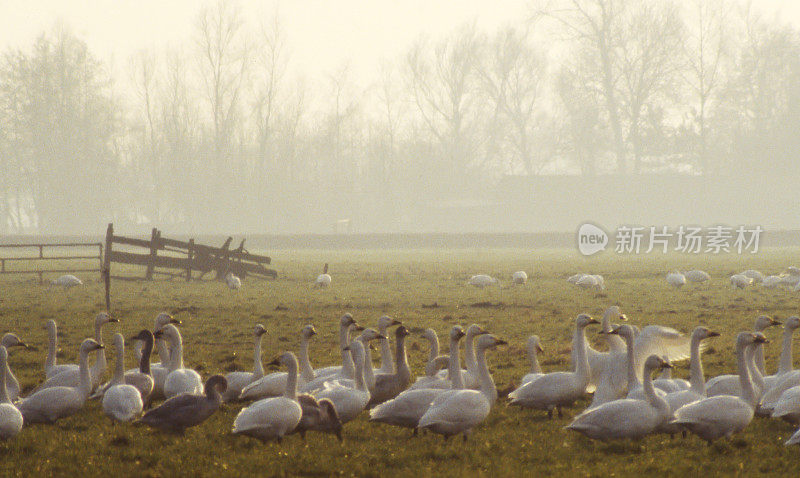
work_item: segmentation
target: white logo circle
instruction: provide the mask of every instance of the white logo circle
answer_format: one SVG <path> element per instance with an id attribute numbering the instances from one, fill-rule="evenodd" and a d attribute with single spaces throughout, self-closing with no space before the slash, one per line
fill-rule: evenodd
<path id="1" fill-rule="evenodd" d="M 604 230 L 594 224 L 588 223 L 584 223 L 579 227 L 577 235 L 578 248 L 580 253 L 586 256 L 589 256 L 604 250 L 609 242 L 608 236 Z"/>

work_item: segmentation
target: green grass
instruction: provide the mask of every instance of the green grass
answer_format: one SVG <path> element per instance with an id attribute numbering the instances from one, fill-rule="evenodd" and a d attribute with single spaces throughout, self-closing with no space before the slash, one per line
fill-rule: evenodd
<path id="1" fill-rule="evenodd" d="M 573 318 L 583 311 L 599 317 L 607 306 L 617 303 L 635 325 L 663 324 L 688 332 L 700 323 L 722 333 L 703 356 L 707 376 L 734 370 L 733 336 L 748 327 L 761 312 L 783 318 L 797 313 L 797 295 L 785 290 L 731 290 L 728 275 L 751 267 L 775 274 L 797 258 L 797 249 L 770 249 L 755 255 L 697 256 L 680 255 L 618 256 L 611 253 L 587 259 L 572 251 L 520 250 L 279 252 L 273 255 L 281 279 L 268 282 L 249 280 L 238 294 L 231 294 L 222 282 L 114 282 L 112 312 L 122 323 L 105 328 L 106 344 L 117 330 L 129 337 L 144 327 L 152 327 L 157 312 L 193 306 L 194 316 L 181 315 L 186 364 L 204 375 L 251 367 L 251 328 L 261 322 L 270 330 L 264 337 L 265 362 L 284 350 L 297 348 L 300 327 L 313 323 L 319 332 L 310 349 L 314 366 L 332 365 L 339 356 L 336 345 L 339 315 L 349 310 L 361 323 L 373 325 L 382 313 L 397 317 L 410 327 L 434 327 L 442 337 L 453 324 L 479 323 L 511 344 L 490 354 L 488 361 L 500 389 L 528 371 L 523 342 L 532 332 L 540 335 L 546 351 L 541 358 L 546 371 L 567 369 Z M 589 402 L 586 398 L 568 411 L 564 419 L 547 420 L 546 413 L 507 407 L 502 398 L 466 444 L 430 434 L 411 440 L 409 430 L 368 423 L 365 415 L 345 426 L 345 442 L 341 445 L 330 435 L 310 434 L 305 444 L 296 436 L 288 437 L 281 446 L 230 435 L 231 424 L 241 405 L 229 405 L 183 437 L 161 434 L 146 428 L 112 423 L 102 413 L 97 402 L 89 402 L 84 411 L 53 426 L 37 425 L 25 428 L 14 440 L 0 444 L 0 475 L 130 474 L 159 475 L 300 475 L 429 476 L 553 474 L 574 476 L 639 475 L 798 475 L 800 450 L 782 446 L 794 429 L 779 421 L 755 419 L 744 433 L 709 447 L 695 436 L 684 440 L 655 435 L 638 442 L 596 443 L 562 429 Z M 93 315 L 103 307 L 101 283 L 89 279 L 81 289 L 47 291 L 34 280 L 0 279 L 0 332 L 13 331 L 40 349 L 36 351 L 15 350 L 9 361 L 26 390 L 42 380 L 46 344 L 45 321 L 52 318 L 60 322 L 61 361 L 75 362 L 80 341 L 91 334 Z M 530 278 L 527 287 L 478 290 L 464 286 L 470 274 L 482 272 L 498 276 L 508 285 L 512 271 L 526 269 Z M 713 275 L 711 285 L 672 290 L 663 279 L 668 269 L 701 267 Z M 578 271 L 604 274 L 608 289 L 601 293 L 580 290 L 563 280 Z M 409 354 L 414 375 L 420 374 L 428 351 L 422 338 L 413 337 Z M 324 262 L 329 262 L 334 285 L 327 291 L 309 287 Z M 768 370 L 776 368 L 778 330 L 769 330 Z M 470 305 L 486 300 L 499 306 L 479 309 Z M 687 366 L 682 363 L 675 375 L 687 376 Z M 129 353 L 127 367 L 135 365 Z"/>

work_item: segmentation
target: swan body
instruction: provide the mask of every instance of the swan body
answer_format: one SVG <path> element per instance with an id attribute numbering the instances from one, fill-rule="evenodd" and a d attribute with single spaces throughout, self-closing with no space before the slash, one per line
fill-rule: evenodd
<path id="1" fill-rule="evenodd" d="M 672 271 L 666 275 L 666 280 L 668 284 L 676 288 L 679 288 L 686 284 L 686 278 L 681 272 L 677 271 Z"/>
<path id="2" fill-rule="evenodd" d="M 742 274 L 735 274 L 730 277 L 730 281 L 733 288 L 743 289 L 753 284 L 753 279 Z"/>
<path id="3" fill-rule="evenodd" d="M 296 428 L 302 417 L 302 410 L 297 398 L 298 361 L 294 354 L 290 352 L 284 352 L 279 358 L 273 361 L 271 365 L 281 364 L 287 367 L 288 379 L 283 396 L 262 399 L 255 402 L 240 411 L 236 417 L 233 426 L 232 433 L 246 435 L 263 441 L 272 440 L 280 440 Z"/>
<path id="4" fill-rule="evenodd" d="M 91 389 L 91 381 L 88 364 L 88 354 L 104 347 L 93 339 L 85 339 L 81 345 L 79 354 L 80 360 L 79 366 L 80 380 L 77 387 L 63 386 L 56 386 L 45 388 L 34 393 L 20 402 L 17 406 L 24 418 L 25 423 L 51 423 L 61 418 L 75 414 L 82 408 L 87 399 Z"/>
<path id="5" fill-rule="evenodd" d="M 199 425 L 217 411 L 222 403 L 222 395 L 227 385 L 224 377 L 220 375 L 213 375 L 206 382 L 204 386 L 204 394 L 199 395 L 188 393 L 182 393 L 167 399 L 161 405 L 146 412 L 137 422 L 165 431 L 180 434 L 184 433 L 185 429 Z"/>
<path id="6" fill-rule="evenodd" d="M 749 269 L 739 273 L 742 275 L 753 280 L 754 283 L 763 283 L 764 279 L 764 275 L 758 270 Z"/>
<path id="7" fill-rule="evenodd" d="M 575 284 L 586 274 L 581 273 L 578 273 L 571 276 L 566 279 L 568 283 Z"/>
<path id="8" fill-rule="evenodd" d="M 283 395 L 285 392 L 288 376 L 288 372 L 275 372 L 253 381 L 242 389 L 239 395 L 239 400 L 255 400 Z M 299 356 L 299 365 L 300 369 L 298 383 L 306 383 L 314 379 L 314 372 L 309 361 L 308 352 L 308 346 L 310 338 L 317 334 L 314 326 L 308 325 L 301 330 L 301 334 Z"/>
<path id="9" fill-rule="evenodd" d="M 265 327 L 261 324 L 257 324 L 253 332 L 254 344 L 253 372 L 231 372 L 225 375 L 226 380 L 228 385 L 226 390 L 223 394 L 223 401 L 227 402 L 238 399 L 244 388 L 248 385 L 264 376 L 264 371 L 261 359 L 261 338 L 266 332 Z"/>
<path id="10" fill-rule="evenodd" d="M 163 385 L 169 372 L 170 352 L 167 342 L 163 338 L 154 339 L 155 348 L 161 361 L 150 364 L 150 373 L 153 379 L 153 390 L 151 394 L 151 398 L 164 398 Z M 157 315 L 152 333 L 154 334 L 167 324 L 181 325 L 181 321 L 166 312 L 162 312 Z"/>
<path id="11" fill-rule="evenodd" d="M 343 424 L 353 420 L 361 413 L 370 401 L 370 392 L 367 388 L 364 378 L 365 358 L 365 348 L 361 341 L 356 340 L 346 349 L 352 353 L 356 369 L 354 381 L 354 387 L 349 387 L 336 382 L 326 382 L 323 388 L 314 395 L 318 400 L 323 399 L 330 400 L 334 405 L 340 420 Z"/>
<path id="12" fill-rule="evenodd" d="M 5 345 L 0 345 L 0 441 L 5 441 L 10 439 L 17 435 L 21 430 L 23 425 L 23 417 L 20 411 L 13 405 L 10 397 L 7 392 L 7 379 L 8 375 L 7 368 L 8 353 Z"/>
<path id="13" fill-rule="evenodd" d="M 705 282 L 710 280 L 710 275 L 704 271 L 700 270 L 691 270 L 684 273 L 685 278 L 690 282 L 701 283 Z"/>
<path id="14" fill-rule="evenodd" d="M 230 271 L 225 277 L 226 283 L 230 290 L 235 291 L 239 290 L 242 285 L 241 279 L 235 275 Z"/>
<path id="15" fill-rule="evenodd" d="M 433 363 L 432 374 L 423 376 L 418 376 L 415 382 L 409 386 L 409 390 L 418 389 L 429 389 L 433 388 L 442 389 L 450 388 L 450 381 L 447 379 L 442 379 L 435 374 L 441 369 L 447 368 L 450 360 L 448 356 L 439 356 L 434 359 Z"/>
<path id="16" fill-rule="evenodd" d="M 589 366 L 585 344 L 585 329 L 588 325 L 600 323 L 586 314 L 581 314 L 576 319 L 576 325 L 573 340 L 573 350 L 577 350 L 575 372 L 556 372 L 546 374 L 534 381 L 526 383 L 509 394 L 510 404 L 528 408 L 533 408 L 548 411 L 548 415 L 552 417 L 553 409 L 558 409 L 560 415 L 562 406 L 570 405 L 583 395 L 589 380 Z"/>
<path id="17" fill-rule="evenodd" d="M 50 282 L 50 288 L 57 286 L 63 287 L 65 291 L 66 290 L 72 287 L 83 285 L 83 283 L 80 279 L 73 275 L 67 274 L 68 275 L 63 275 L 55 279 Z"/>
<path id="18" fill-rule="evenodd" d="M 139 334 L 131 339 L 137 344 L 143 344 L 141 352 L 138 357 L 139 368 L 124 372 L 123 383 L 130 385 L 136 388 L 144 404 L 148 404 L 153 390 L 154 384 L 150 371 L 150 357 L 152 352 L 154 340 L 153 335 L 149 330 L 143 329 Z M 113 380 L 98 388 L 94 394 L 89 399 L 102 398 L 110 387 L 114 384 Z"/>
<path id="19" fill-rule="evenodd" d="M 665 367 L 672 367 L 669 363 L 657 356 L 653 355 L 648 358 L 645 363 L 643 388 L 645 396 L 641 399 L 633 399 L 629 398 L 611 401 L 586 411 L 577 416 L 566 428 L 580 433 L 590 438 L 604 441 L 619 439 L 639 439 L 653 432 L 671 417 L 669 406 L 664 398 L 656 394 L 652 382 L 652 374 L 655 370 Z"/>
<path id="20" fill-rule="evenodd" d="M 772 418 L 780 418 L 793 424 L 796 425 L 800 424 L 800 386 L 795 386 L 783 392 L 777 402 L 772 407 L 771 414 Z"/>
<path id="21" fill-rule="evenodd" d="M 584 289 L 593 289 L 600 290 L 605 289 L 604 283 L 604 279 L 599 275 L 591 275 L 585 274 L 580 277 L 574 284 Z"/>
<path id="22" fill-rule="evenodd" d="M 169 342 L 170 348 L 170 357 L 169 372 L 165 379 L 163 387 L 163 393 L 166 398 L 170 398 L 185 393 L 199 395 L 203 394 L 204 386 L 201 377 L 196 371 L 184 367 L 182 338 L 178 328 L 171 324 L 167 324 L 154 334 L 154 338 L 164 338 Z"/>
<path id="23" fill-rule="evenodd" d="M 300 394 L 297 398 L 301 408 L 302 414 L 300 421 L 295 428 L 292 433 L 300 433 L 304 439 L 306 431 L 316 431 L 335 434 L 339 441 L 343 441 L 342 434 L 342 423 L 337 413 L 335 405 L 331 401 L 326 399 L 318 400 L 311 395 L 307 394 Z"/>
<path id="24" fill-rule="evenodd" d="M 472 275 L 468 281 L 468 285 L 478 288 L 484 288 L 495 284 L 499 284 L 499 280 L 488 275 L 484 274 Z"/>
<path id="25" fill-rule="evenodd" d="M 378 405 L 370 410 L 370 420 L 397 426 L 416 429 L 419 421 L 426 412 L 436 397 L 445 392 L 445 388 L 417 388 L 404 391 L 394 398 Z M 450 331 L 450 350 L 448 360 L 448 366 L 451 374 L 455 379 L 452 383 L 448 383 L 453 391 L 463 389 L 462 377 L 460 373 L 459 350 L 459 341 L 466 335 L 461 327 L 456 325 Z"/>
<path id="26" fill-rule="evenodd" d="M 318 275 L 314 283 L 315 287 L 324 288 L 328 288 L 331 284 L 332 280 L 331 276 L 327 273 L 328 271 L 328 264 L 326 263 L 323 268 L 323 274 Z"/>
<path id="27" fill-rule="evenodd" d="M 737 366 L 741 383 L 741 392 L 739 396 L 727 395 L 720 395 L 706 398 L 683 406 L 674 412 L 676 418 L 672 423 L 690 431 L 710 443 L 714 440 L 723 437 L 729 437 L 743 430 L 752 420 L 758 399 L 753 388 L 745 357 L 745 349 L 756 343 L 763 343 L 765 339 L 748 332 L 740 332 L 737 337 L 736 347 L 737 359 Z"/>
<path id="28" fill-rule="evenodd" d="M 617 335 L 609 334 L 614 326 L 612 320 L 626 321 L 627 317 L 621 313 L 618 306 L 611 306 L 605 311 L 601 321 L 601 331 L 606 343 L 609 348 L 609 352 L 602 352 L 593 348 L 586 341 L 586 352 L 589 363 L 590 378 L 586 391 L 591 393 L 596 391 L 597 384 L 600 380 L 603 373 L 610 361 L 619 359 L 620 354 L 624 354 L 626 349 L 625 342 Z M 571 353 L 571 359 L 573 368 L 576 362 L 575 357 L 577 351 L 573 349 Z"/>
<path id="29" fill-rule="evenodd" d="M 143 408 L 142 396 L 137 388 L 129 384 L 125 383 L 124 362 L 124 337 L 120 334 L 116 334 L 114 340 L 116 355 L 116 360 L 114 377 L 110 386 L 103 396 L 102 404 L 102 408 L 105 414 L 114 420 L 122 422 L 127 422 L 132 420 L 142 412 Z"/>
<path id="30" fill-rule="evenodd" d="M 456 434 L 464 434 L 465 439 L 473 428 L 485 420 L 497 398 L 497 390 L 488 369 L 485 356 L 488 350 L 507 343 L 491 335 L 481 335 L 477 341 L 477 358 L 479 378 L 481 386 L 480 390 L 471 390 L 465 389 L 446 391 L 436 396 L 428 409 L 419 421 L 418 428 L 430 430 L 447 438 Z"/>
<path id="31" fill-rule="evenodd" d="M 524 271 L 517 271 L 512 274 L 512 284 L 515 285 L 523 285 L 527 283 L 528 277 L 526 272 Z"/>
<path id="32" fill-rule="evenodd" d="M 775 288 L 779 286 L 781 282 L 781 276 L 770 275 L 763 278 L 761 285 L 765 288 L 771 288 L 769 289 Z"/>
<path id="33" fill-rule="evenodd" d="M 15 402 L 19 398 L 20 388 L 19 383 L 11 369 L 6 358 L 4 365 L 0 364 L 0 367 L 4 368 L 5 376 L 5 382 L 6 392 L 11 403 Z M 6 351 L 12 347 L 19 346 L 24 348 L 28 348 L 28 345 L 23 342 L 18 336 L 12 333 L 6 333 L 0 340 L 0 346 L 6 347 Z"/>

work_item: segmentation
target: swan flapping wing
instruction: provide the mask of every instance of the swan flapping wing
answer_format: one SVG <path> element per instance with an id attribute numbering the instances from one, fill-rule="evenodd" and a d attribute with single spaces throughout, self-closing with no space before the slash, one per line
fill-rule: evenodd
<path id="1" fill-rule="evenodd" d="M 637 368 L 637 374 L 640 378 L 643 373 L 643 368 L 646 358 L 652 355 L 657 355 L 673 362 L 688 359 L 690 356 L 690 338 L 678 331 L 669 327 L 654 325 L 649 325 L 643 328 L 635 340 L 634 347 L 634 355 Z"/>

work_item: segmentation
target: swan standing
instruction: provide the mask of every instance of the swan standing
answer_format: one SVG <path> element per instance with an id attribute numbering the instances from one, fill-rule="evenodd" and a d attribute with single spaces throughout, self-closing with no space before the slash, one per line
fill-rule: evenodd
<path id="1" fill-rule="evenodd" d="M 322 274 L 318 275 L 315 281 L 315 287 L 323 288 L 327 288 L 331 285 L 332 279 L 328 272 L 328 263 L 325 263 L 324 265 Z"/>
<path id="2" fill-rule="evenodd" d="M 261 324 L 257 324 L 254 329 L 253 333 L 254 341 L 253 372 L 231 372 L 225 375 L 227 383 L 227 388 L 223 395 L 223 400 L 227 402 L 238 399 L 244 388 L 248 385 L 264 376 L 264 371 L 261 359 L 261 340 L 266 331 L 265 327 Z"/>
<path id="3" fill-rule="evenodd" d="M 46 379 L 48 379 L 55 375 L 68 370 L 78 370 L 78 364 L 66 364 L 58 365 L 56 364 L 58 347 L 57 346 L 57 323 L 53 320 L 48 320 L 45 327 L 48 333 L 48 352 L 45 364 L 45 373 Z"/>
<path id="4" fill-rule="evenodd" d="M 354 366 L 350 353 L 342 352 L 342 366 L 331 366 L 322 368 L 315 370 L 315 377 L 319 377 L 336 374 L 341 374 L 347 378 L 351 378 L 354 371 Z M 350 344 L 350 326 L 356 327 L 358 326 L 351 313 L 344 313 L 340 319 L 339 324 L 339 339 L 340 351 Z"/>
<path id="5" fill-rule="evenodd" d="M 235 275 L 230 271 L 225 277 L 226 282 L 229 289 L 233 291 L 237 291 L 241 288 L 242 284 L 241 279 Z"/>
<path id="6" fill-rule="evenodd" d="M 510 404 L 528 408 L 547 410 L 548 415 L 551 419 L 555 408 L 558 412 L 560 418 L 562 415 L 561 406 L 570 405 L 583 395 L 589 380 L 589 365 L 586 350 L 585 328 L 592 324 L 598 324 L 599 322 L 586 314 L 580 314 L 575 321 L 576 325 L 573 340 L 573 350 L 577 350 L 575 370 L 571 372 L 555 372 L 546 374 L 534 381 L 526 383 L 509 394 Z"/>
<path id="7" fill-rule="evenodd" d="M 156 350 L 161 362 L 151 363 L 150 369 L 154 384 L 153 391 L 151 395 L 152 398 L 164 398 L 163 388 L 166 377 L 169 373 L 170 351 L 167 342 L 162 338 L 154 338 Z M 166 312 L 162 312 L 156 316 L 154 326 L 152 333 L 154 334 L 168 324 L 181 325 L 181 321 Z"/>
<path id="8" fill-rule="evenodd" d="M 244 387 L 239 396 L 239 400 L 255 400 L 283 395 L 285 392 L 288 376 L 287 372 L 274 372 L 263 377 L 255 381 Z M 301 334 L 299 354 L 299 365 L 300 369 L 298 383 L 306 383 L 314 379 L 314 371 L 309 361 L 308 352 L 308 347 L 310 338 L 316 335 L 316 329 L 311 325 L 307 325 L 301 330 Z"/>
<path id="9" fill-rule="evenodd" d="M 748 369 L 745 358 L 745 349 L 755 343 L 764 343 L 765 339 L 748 332 L 742 332 L 737 335 L 736 347 L 737 363 L 741 392 L 739 396 L 727 395 L 720 395 L 707 398 L 688 404 L 676 410 L 674 414 L 676 418 L 672 423 L 684 428 L 710 443 L 714 440 L 723 437 L 729 437 L 743 430 L 752 420 L 758 401 Z"/>
<path id="10" fill-rule="evenodd" d="M 342 432 L 342 423 L 337 413 L 335 405 L 331 401 L 326 399 L 318 400 L 311 395 L 307 394 L 301 394 L 297 396 L 302 412 L 302 416 L 300 421 L 292 433 L 299 433 L 304 440 L 306 431 L 318 431 L 324 433 L 333 433 L 341 443 L 343 441 Z"/>
<path id="11" fill-rule="evenodd" d="M 608 346 L 609 352 L 602 352 L 595 349 L 586 341 L 586 352 L 589 363 L 590 377 L 589 383 L 586 391 L 590 393 L 595 391 L 603 373 L 610 361 L 619 360 L 620 356 L 625 353 L 626 348 L 625 343 L 618 335 L 609 334 L 615 325 L 610 321 L 615 320 L 626 321 L 627 317 L 621 313 L 618 306 L 611 306 L 605 311 L 601 321 L 601 334 Z M 572 367 L 575 367 L 576 361 L 576 349 L 571 350 L 571 359 Z"/>
<path id="12" fill-rule="evenodd" d="M 8 353 L 6 347 L 0 344 L 0 441 L 5 441 L 11 439 L 19 433 L 23 425 L 23 417 L 19 410 L 13 404 L 7 390 L 8 363 L 7 365 Z"/>
<path id="13" fill-rule="evenodd" d="M 409 333 L 405 326 L 400 325 L 395 331 L 395 361 L 397 369 L 395 373 L 387 374 L 379 374 L 375 375 L 375 382 L 371 392 L 371 396 L 369 400 L 369 407 L 373 406 L 395 397 L 409 386 L 411 376 L 406 353 L 405 340 Z"/>
<path id="14" fill-rule="evenodd" d="M 5 365 L 1 365 L 5 372 L 6 390 L 10 401 L 13 402 L 19 398 L 20 388 L 19 383 L 12 371 L 6 358 Z M 0 340 L 0 346 L 5 347 L 7 352 L 12 347 L 18 346 L 28 349 L 28 345 L 21 340 L 16 334 L 10 333 L 6 333 Z"/>
<path id="15" fill-rule="evenodd" d="M 302 416 L 302 410 L 297 398 L 298 363 L 294 354 L 290 352 L 285 352 L 278 358 L 269 364 L 276 365 L 281 364 L 287 367 L 288 379 L 283 396 L 267 398 L 255 402 L 240 411 L 236 417 L 233 426 L 232 433 L 246 435 L 264 441 L 276 439 L 280 441 L 284 435 L 291 433 L 298 425 Z"/>
<path id="16" fill-rule="evenodd" d="M 370 401 L 370 392 L 367 388 L 364 377 L 365 364 L 365 347 L 360 340 L 355 340 L 345 349 L 352 354 L 356 369 L 354 381 L 354 387 L 349 387 L 336 382 L 326 382 L 323 388 L 314 394 L 318 400 L 327 399 L 333 403 L 340 419 L 343 424 L 353 420 L 361 413 Z"/>
<path id="17" fill-rule="evenodd" d="M 664 398 L 656 394 L 652 381 L 652 375 L 655 370 L 672 367 L 668 362 L 655 355 L 651 355 L 645 362 L 643 387 L 644 395 L 643 399 L 633 399 L 629 398 L 611 401 L 586 411 L 577 416 L 565 429 L 578 432 L 590 438 L 604 441 L 618 439 L 639 439 L 651 433 L 664 422 L 670 418 L 670 409 Z"/>
<path id="18" fill-rule="evenodd" d="M 154 334 L 154 337 L 158 339 L 163 338 L 169 342 L 170 354 L 169 374 L 166 376 L 163 387 L 164 396 L 168 398 L 184 393 L 199 395 L 203 395 L 203 384 L 200 376 L 196 371 L 184 367 L 182 338 L 178 328 L 171 324 L 167 324 Z"/>
<path id="19" fill-rule="evenodd" d="M 114 338 L 114 343 L 116 354 L 115 373 L 110 386 L 103 396 L 102 407 L 105 414 L 114 420 L 122 422 L 127 422 L 132 420 L 142 412 L 143 408 L 142 396 L 137 388 L 131 385 L 125 383 L 124 360 L 124 337 L 120 334 L 116 334 Z"/>
<path id="20" fill-rule="evenodd" d="M 461 371 L 463 384 L 467 388 L 477 389 L 479 386 L 476 357 L 474 343 L 475 339 L 480 335 L 489 333 L 477 324 L 472 324 L 467 329 L 465 339 L 465 363 L 466 369 Z M 442 378 L 450 379 L 449 372 L 441 371 L 436 374 Z"/>
<path id="21" fill-rule="evenodd" d="M 140 333 L 130 339 L 134 341 L 138 344 L 143 344 L 140 355 L 138 357 L 139 368 L 124 372 L 124 380 L 122 383 L 133 386 L 137 389 L 144 404 L 148 404 L 153 390 L 154 384 L 150 371 L 150 359 L 152 352 L 154 340 L 152 333 L 148 329 L 143 329 Z M 96 392 L 89 399 L 102 398 L 106 392 L 113 384 L 113 380 L 98 388 Z"/>
<path id="22" fill-rule="evenodd" d="M 404 391 L 394 398 L 376 406 L 370 412 L 370 421 L 374 421 L 407 428 L 413 428 L 416 436 L 419 421 L 436 397 L 448 390 L 444 388 L 417 388 Z M 447 388 L 454 391 L 463 389 L 462 376 L 460 372 L 459 351 L 459 341 L 466 335 L 461 327 L 456 325 L 452 327 L 450 334 L 450 346 L 448 362 L 450 374 L 454 379 Z"/>
<path id="23" fill-rule="evenodd" d="M 205 394 L 197 395 L 189 393 L 182 393 L 166 400 L 158 407 L 148 411 L 137 422 L 165 431 L 179 434 L 183 434 L 186 429 L 200 424 L 217 411 L 222 403 L 221 393 L 225 391 L 227 384 L 225 378 L 221 375 L 213 375 L 206 382 L 204 388 Z"/>
<path id="24" fill-rule="evenodd" d="M 443 435 L 445 439 L 457 434 L 463 434 L 465 441 L 472 429 L 486 419 L 497 397 L 497 390 L 486 363 L 486 351 L 507 343 L 491 335 L 483 335 L 477 339 L 477 358 L 479 378 L 481 386 L 479 391 L 473 390 L 454 390 L 449 393 L 442 393 L 436 397 L 419 421 L 418 428 L 431 430 L 435 433 Z"/>
<path id="25" fill-rule="evenodd" d="M 80 380 L 78 386 L 55 386 L 39 390 L 21 401 L 18 407 L 23 416 L 26 423 L 51 423 L 61 418 L 75 414 L 81 409 L 86 401 L 91 390 L 91 379 L 88 364 L 88 354 L 97 350 L 101 350 L 105 347 L 92 339 L 85 339 L 81 345 L 79 355 L 80 359 L 79 366 Z"/>

